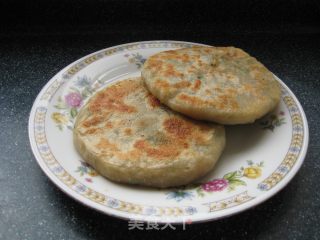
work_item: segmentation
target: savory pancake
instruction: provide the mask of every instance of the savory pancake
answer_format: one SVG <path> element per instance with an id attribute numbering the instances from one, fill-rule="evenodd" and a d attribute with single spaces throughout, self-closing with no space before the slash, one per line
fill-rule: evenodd
<path id="1" fill-rule="evenodd" d="M 164 104 L 176 111 L 184 114 L 196 119 L 213 121 L 223 124 L 240 124 L 253 122 L 275 108 L 280 99 L 280 85 L 270 71 L 262 64 L 241 49 L 230 47 L 194 47 L 167 51 L 158 53 L 150 57 L 144 64 L 142 71 L 142 77 L 149 91 L 159 99 Z"/>
<path id="2" fill-rule="evenodd" d="M 224 127 L 216 124 L 200 122 L 187 118 L 178 113 L 174 112 L 163 105 L 146 89 L 141 78 L 134 78 L 118 82 L 107 87 L 94 95 L 79 113 L 74 128 L 74 145 L 83 158 L 102 175 L 114 181 L 118 182 L 158 187 L 167 187 L 187 184 L 209 172 L 213 167 L 221 154 L 225 144 L 225 134 Z"/>

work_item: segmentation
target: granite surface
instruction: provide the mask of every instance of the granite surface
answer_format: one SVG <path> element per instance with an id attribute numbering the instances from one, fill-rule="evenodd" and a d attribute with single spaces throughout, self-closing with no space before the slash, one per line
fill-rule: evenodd
<path id="1" fill-rule="evenodd" d="M 304 22 L 283 23 L 276 25 L 262 23 L 249 27 L 245 24 L 211 24 L 205 25 L 190 21 L 187 27 L 180 23 L 167 25 L 156 22 L 142 26 L 134 23 L 112 24 L 106 20 L 103 24 L 96 24 L 92 21 L 77 27 L 69 21 L 69 24 L 54 23 L 53 17 L 44 24 L 34 24 L 32 19 L 26 24 L 15 24 L 10 28 L 4 24 L 0 25 L 0 154 L 0 239 L 113 239 L 120 238 L 139 239 L 144 238 L 161 239 L 165 238 L 208 239 L 320 239 L 320 129 L 318 124 L 320 119 L 320 66 L 320 29 L 316 24 Z M 244 49 L 257 58 L 286 83 L 298 97 L 306 113 L 310 130 L 310 139 L 308 153 L 301 169 L 288 186 L 269 200 L 240 214 L 213 222 L 188 225 L 184 232 L 178 225 L 176 230 L 148 231 L 128 231 L 128 222 L 104 215 L 80 204 L 67 196 L 51 183 L 36 163 L 29 144 L 27 129 L 29 112 L 37 95 L 46 82 L 65 66 L 83 56 L 100 49 L 128 42 L 158 39 L 169 39 L 199 42 L 214 45 L 234 45 Z M 142 22 L 144 18 L 140 17 L 138 23 Z"/>

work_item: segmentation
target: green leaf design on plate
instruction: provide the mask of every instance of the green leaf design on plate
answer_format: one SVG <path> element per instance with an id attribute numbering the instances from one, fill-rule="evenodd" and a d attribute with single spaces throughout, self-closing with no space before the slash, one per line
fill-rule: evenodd
<path id="1" fill-rule="evenodd" d="M 76 117 L 77 113 L 78 113 L 76 108 L 71 108 L 70 113 L 71 117 L 74 118 Z"/>
<path id="2" fill-rule="evenodd" d="M 237 178 L 238 176 L 237 177 L 238 174 L 237 173 L 239 172 L 235 171 L 233 172 L 231 172 L 224 175 L 223 178 L 229 181 L 230 181 Z"/>
<path id="3" fill-rule="evenodd" d="M 237 179 L 231 179 L 233 180 L 229 180 L 229 184 L 233 186 L 233 187 L 238 186 L 246 186 L 247 185 L 243 180 Z"/>
<path id="4" fill-rule="evenodd" d="M 196 190 L 197 193 L 199 197 L 204 197 L 205 195 L 201 187 L 198 187 Z"/>

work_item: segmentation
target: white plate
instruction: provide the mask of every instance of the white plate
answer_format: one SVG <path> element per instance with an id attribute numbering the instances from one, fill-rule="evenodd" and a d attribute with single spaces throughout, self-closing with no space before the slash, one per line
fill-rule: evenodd
<path id="1" fill-rule="evenodd" d="M 261 203 L 272 196 L 284 187 L 295 175 L 303 162 L 307 150 L 308 140 L 308 128 L 305 115 L 299 102 L 287 86 L 278 78 L 282 86 L 282 96 L 280 104 L 275 111 L 254 124 L 238 126 L 227 127 L 227 146 L 222 156 L 214 170 L 197 184 L 176 189 L 166 189 L 162 190 L 117 184 L 97 175 L 95 171 L 84 163 L 74 148 L 72 138 L 72 131 L 73 123 L 78 111 L 92 93 L 114 81 L 139 75 L 141 66 L 146 58 L 159 51 L 192 46 L 201 44 L 173 41 L 149 41 L 121 45 L 102 50 L 89 55 L 71 64 L 61 71 L 46 84 L 36 99 L 32 108 L 29 121 L 29 135 L 32 149 L 36 159 L 44 172 L 57 186 L 70 196 L 88 206 L 110 215 L 122 218 L 140 221 L 170 222 L 174 223 L 195 222 L 216 219 L 237 213 Z"/>

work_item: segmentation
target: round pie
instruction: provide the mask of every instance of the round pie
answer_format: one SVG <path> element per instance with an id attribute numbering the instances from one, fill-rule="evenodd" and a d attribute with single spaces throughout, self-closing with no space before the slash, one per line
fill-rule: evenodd
<path id="1" fill-rule="evenodd" d="M 181 49 L 166 51 L 158 53 L 150 57 L 144 64 L 142 71 L 142 77 L 149 91 L 159 99 L 164 104 L 176 111 L 184 114 L 195 119 L 212 121 L 223 124 L 239 124 L 250 123 L 261 117 L 275 108 L 280 99 L 280 85 L 271 72 L 262 64 L 241 49 L 230 47 L 193 47 Z"/>
<path id="2" fill-rule="evenodd" d="M 85 161 L 98 171 L 102 175 L 113 181 L 125 183 L 157 187 L 167 187 L 187 184 L 203 176 L 212 169 L 223 151 L 225 144 L 225 131 L 223 126 L 212 123 L 201 122 L 187 118 L 163 105 L 146 89 L 141 78 L 132 78 L 115 83 L 96 93 L 80 111 L 74 127 L 74 145 Z"/>

